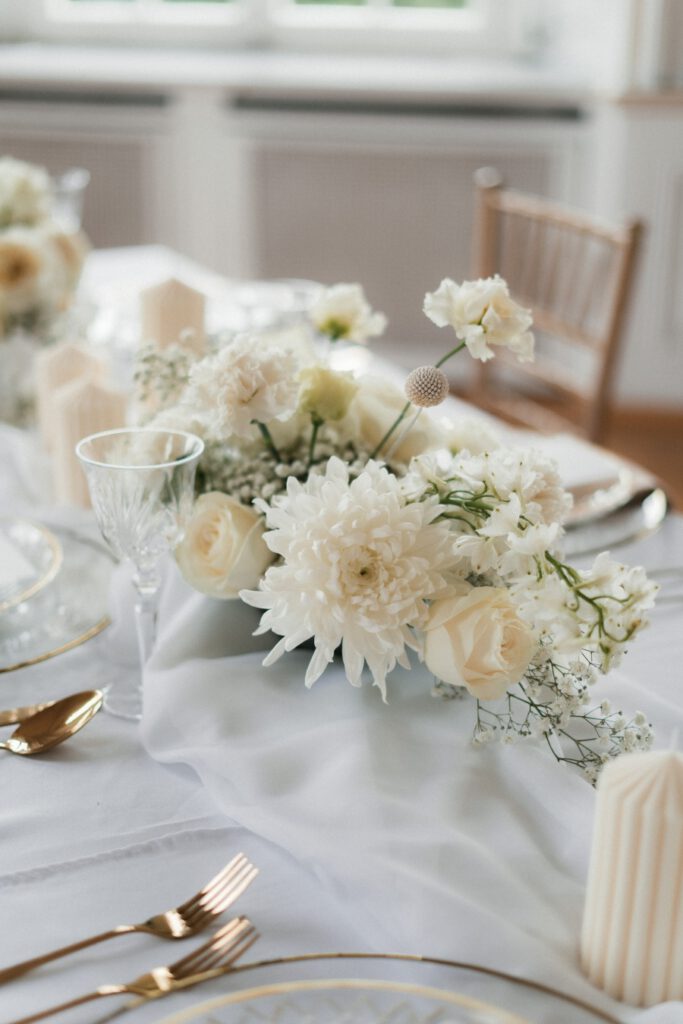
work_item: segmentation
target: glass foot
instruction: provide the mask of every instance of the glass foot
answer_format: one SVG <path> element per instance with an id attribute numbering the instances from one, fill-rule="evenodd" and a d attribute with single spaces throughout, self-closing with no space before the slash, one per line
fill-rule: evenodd
<path id="1" fill-rule="evenodd" d="M 103 710 L 112 715 L 134 721 L 141 721 L 143 707 L 141 687 L 137 687 L 134 691 L 122 692 L 119 685 L 115 684 L 104 690 Z"/>

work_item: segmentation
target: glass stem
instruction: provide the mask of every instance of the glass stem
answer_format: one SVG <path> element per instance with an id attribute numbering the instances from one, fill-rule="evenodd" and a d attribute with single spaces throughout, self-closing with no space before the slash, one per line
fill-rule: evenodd
<path id="1" fill-rule="evenodd" d="M 145 575 L 136 572 L 132 578 L 137 592 L 135 607 L 136 624 L 141 670 L 143 669 L 152 652 L 156 637 L 158 610 L 158 596 L 160 581 L 157 576 Z"/>

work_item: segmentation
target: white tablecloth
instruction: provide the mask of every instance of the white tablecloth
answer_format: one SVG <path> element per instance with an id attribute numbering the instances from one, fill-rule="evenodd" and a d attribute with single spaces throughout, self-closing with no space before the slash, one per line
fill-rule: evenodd
<path id="1" fill-rule="evenodd" d="M 301 682 L 305 653 L 295 652 L 269 670 L 262 669 L 246 624 L 252 610 L 194 596 L 171 571 L 164 594 L 160 644 L 146 674 L 146 711 L 141 728 L 101 713 L 78 738 L 39 759 L 5 758 L 0 866 L 3 924 L 0 934 L 0 964 L 6 964 L 125 921 L 141 919 L 187 897 L 240 849 L 261 867 L 261 875 L 238 905 L 261 930 L 257 958 L 327 950 L 406 952 L 477 962 L 543 982 L 638 1024 L 672 1024 L 683 1019 L 680 1003 L 640 1011 L 617 1005 L 586 982 L 577 968 L 577 950 L 594 802 L 594 790 L 535 746 L 473 748 L 468 742 L 472 708 L 465 700 L 445 704 L 433 699 L 421 671 L 393 675 L 386 708 L 373 689 L 352 690 L 335 669 L 308 693 Z M 683 725 L 680 668 L 683 659 L 682 604 L 662 603 L 618 673 L 600 685 L 605 697 L 647 710 L 665 746 L 675 725 Z M 122 578 L 113 589 L 115 626 L 84 646 L 56 659 L 0 678 L 2 708 L 107 683 L 135 670 L 130 601 Z M 127 937 L 68 959 L 0 989 L 0 1022 L 178 957 L 180 949 L 145 937 Z M 1 428 L 0 495 L 4 510 L 93 529 L 88 516 L 41 505 L 34 473 L 26 473 L 26 437 Z M 683 520 L 672 516 L 658 534 L 619 554 L 652 568 L 683 564 Z M 205 994 L 197 991 L 140 1010 L 134 1020 L 154 1022 Z M 100 1012 L 91 1008 L 64 1019 L 94 1022 Z M 549 1007 L 541 1021 L 572 1022 Z M 205 993 L 227 990 L 227 980 Z"/>

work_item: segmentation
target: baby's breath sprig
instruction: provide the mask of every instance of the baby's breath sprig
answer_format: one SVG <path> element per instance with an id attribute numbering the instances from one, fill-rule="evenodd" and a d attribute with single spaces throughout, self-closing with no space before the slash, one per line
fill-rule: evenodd
<path id="1" fill-rule="evenodd" d="M 499 708 L 477 702 L 477 719 L 473 738 L 478 745 L 496 739 L 510 743 L 529 738 L 543 738 L 557 762 L 575 766 L 594 785 L 604 764 L 626 751 L 647 750 L 652 745 L 653 731 L 643 714 L 637 711 L 630 720 L 606 701 L 595 707 L 586 709 L 591 702 L 590 687 L 597 677 L 597 669 L 590 655 L 585 653 L 569 666 L 561 666 L 542 652 L 529 668 L 522 682 L 508 692 Z"/>
<path id="2" fill-rule="evenodd" d="M 176 344 L 162 350 L 150 345 L 142 348 L 137 359 L 134 374 L 134 378 L 139 402 L 155 411 L 170 406 L 179 400 L 189 379 L 190 368 L 194 360 L 193 354 Z"/>

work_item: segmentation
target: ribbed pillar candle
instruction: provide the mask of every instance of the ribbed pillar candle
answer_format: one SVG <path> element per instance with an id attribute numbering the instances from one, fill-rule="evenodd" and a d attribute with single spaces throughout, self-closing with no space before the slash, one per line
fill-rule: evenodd
<path id="1" fill-rule="evenodd" d="M 52 460 L 55 494 L 58 502 L 89 508 L 90 500 L 86 477 L 75 453 L 75 447 L 79 440 L 92 433 L 126 426 L 127 399 L 124 394 L 112 388 L 87 380 L 76 380 L 59 389 L 54 398 L 54 451 Z"/>
<path id="2" fill-rule="evenodd" d="M 173 278 L 145 290 L 140 294 L 141 339 L 143 344 L 152 343 L 158 348 L 162 349 L 177 342 L 184 331 L 192 332 L 195 346 L 199 348 L 203 345 L 205 334 L 204 324 L 206 300 L 204 294 Z"/>
<path id="3" fill-rule="evenodd" d="M 106 376 L 105 366 L 100 358 L 78 345 L 71 342 L 62 342 L 37 353 L 34 362 L 37 419 L 43 442 L 48 449 L 52 448 L 55 430 L 54 411 L 54 398 L 58 390 L 67 383 L 79 379 L 84 379 L 102 382 Z"/>
<path id="4" fill-rule="evenodd" d="M 624 755 L 604 768 L 598 784 L 594 832 L 581 943 L 582 967 L 591 981 L 615 998 L 634 1005 L 645 1006 L 683 998 L 683 755 L 672 750 Z"/>

